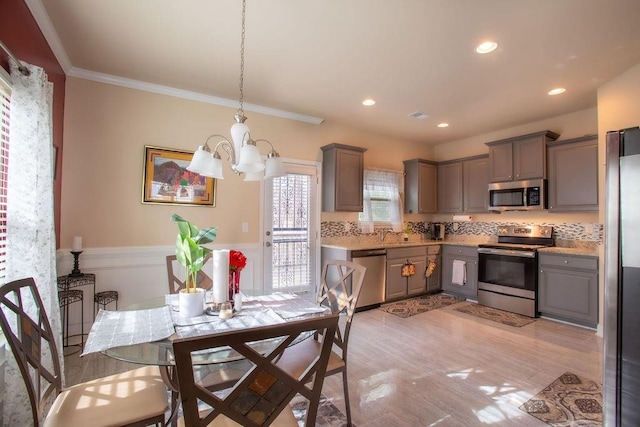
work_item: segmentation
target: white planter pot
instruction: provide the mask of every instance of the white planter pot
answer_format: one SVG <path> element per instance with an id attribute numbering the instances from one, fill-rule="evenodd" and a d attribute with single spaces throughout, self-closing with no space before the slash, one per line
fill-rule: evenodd
<path id="1" fill-rule="evenodd" d="M 205 289 L 197 288 L 195 293 L 187 292 L 184 289 L 179 292 L 179 315 L 186 318 L 199 316 L 204 313 L 205 305 Z"/>

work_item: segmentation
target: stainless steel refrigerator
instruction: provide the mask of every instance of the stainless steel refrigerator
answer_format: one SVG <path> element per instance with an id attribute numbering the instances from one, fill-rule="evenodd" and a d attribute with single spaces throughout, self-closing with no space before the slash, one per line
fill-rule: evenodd
<path id="1" fill-rule="evenodd" d="M 607 133 L 606 148 L 606 203 L 605 246 L 604 359 L 603 388 L 605 426 L 640 426 L 640 128 L 636 127 Z"/>

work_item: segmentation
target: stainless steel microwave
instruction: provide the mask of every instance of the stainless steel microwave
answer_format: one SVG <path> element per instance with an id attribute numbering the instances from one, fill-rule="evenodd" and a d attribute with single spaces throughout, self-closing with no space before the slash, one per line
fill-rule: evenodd
<path id="1" fill-rule="evenodd" d="M 488 188 L 489 192 L 489 211 L 518 211 L 541 210 L 546 209 L 546 180 L 542 179 L 536 179 L 534 180 L 518 181 L 494 183 L 489 184 Z"/>

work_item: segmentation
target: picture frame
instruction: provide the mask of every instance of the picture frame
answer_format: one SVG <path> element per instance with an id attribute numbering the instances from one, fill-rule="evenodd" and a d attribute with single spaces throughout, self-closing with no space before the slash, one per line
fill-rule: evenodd
<path id="1" fill-rule="evenodd" d="M 146 145 L 144 149 L 144 160 L 142 194 L 142 203 L 149 204 L 159 204 L 215 207 L 216 183 L 214 178 L 205 177 L 186 169 L 190 163 L 194 152 Z"/>

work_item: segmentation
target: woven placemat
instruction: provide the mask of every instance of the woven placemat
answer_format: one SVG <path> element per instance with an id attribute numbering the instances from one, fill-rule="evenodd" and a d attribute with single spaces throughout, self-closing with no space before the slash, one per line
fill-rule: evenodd
<path id="1" fill-rule="evenodd" d="M 435 294 L 412 298 L 405 300 L 381 305 L 379 309 L 403 318 L 405 318 L 460 302 L 466 299 L 443 293 Z"/>
<path id="2" fill-rule="evenodd" d="M 528 401 L 523 404 L 518 408 L 538 419 L 553 426 L 584 426 L 597 427 L 602 425 L 602 389 L 600 384 L 592 380 L 584 378 L 570 372 L 566 372 Z"/>
<path id="3" fill-rule="evenodd" d="M 469 303 L 455 308 L 455 310 L 461 312 L 485 319 L 490 320 L 514 327 L 522 327 L 535 321 L 537 319 L 529 317 L 489 307 L 474 303 Z"/>

